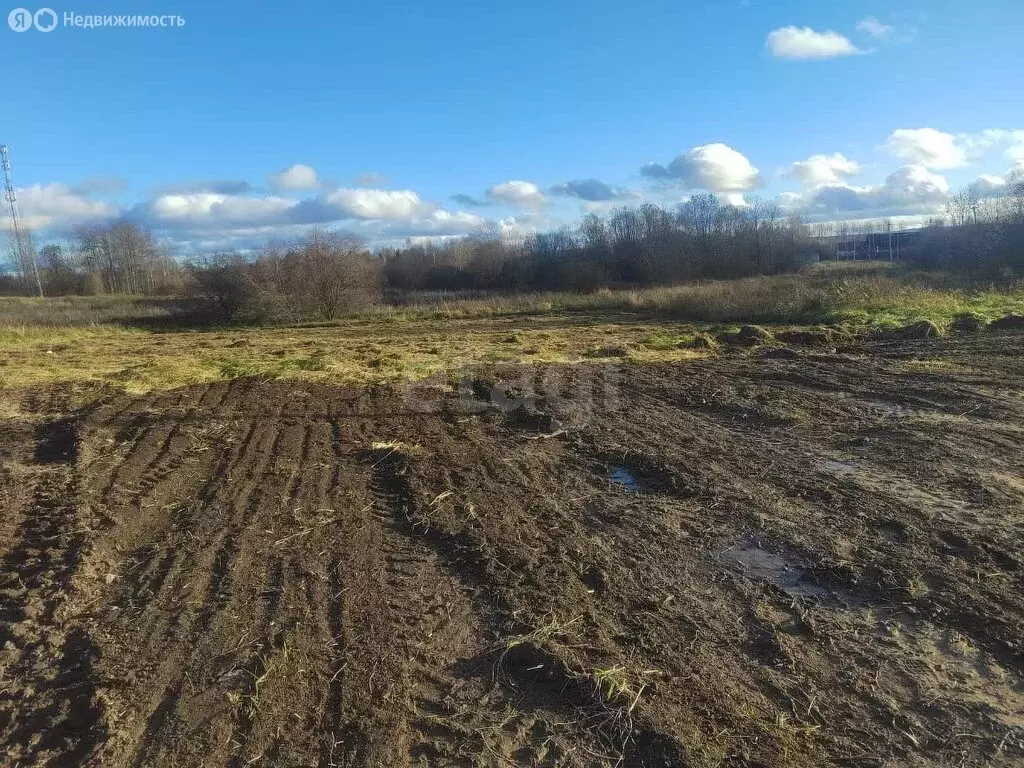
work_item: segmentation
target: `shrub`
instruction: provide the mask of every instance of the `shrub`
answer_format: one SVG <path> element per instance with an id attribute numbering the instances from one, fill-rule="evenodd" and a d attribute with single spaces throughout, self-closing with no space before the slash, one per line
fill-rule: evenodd
<path id="1" fill-rule="evenodd" d="M 350 236 L 314 230 L 299 242 L 284 250 L 269 246 L 251 262 L 236 254 L 223 255 L 192 268 L 195 295 L 205 301 L 220 320 L 227 322 L 238 320 L 253 322 L 294 322 L 314 320 L 334 320 L 344 315 L 365 309 L 380 298 L 380 278 L 378 269 L 358 240 Z"/>

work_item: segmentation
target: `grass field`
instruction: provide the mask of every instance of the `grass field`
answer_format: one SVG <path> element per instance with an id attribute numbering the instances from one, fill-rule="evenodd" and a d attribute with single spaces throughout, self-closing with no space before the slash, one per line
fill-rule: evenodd
<path id="1" fill-rule="evenodd" d="M 894 328 L 925 319 L 944 329 L 956 315 L 971 313 L 986 321 L 1024 310 L 1024 288 L 1018 284 L 996 288 L 929 273 L 907 273 L 889 264 L 823 265 L 806 273 L 642 290 L 599 291 L 593 294 L 534 294 L 380 307 L 338 322 L 281 327 L 153 330 L 154 322 L 172 327 L 180 305 L 170 300 L 145 300 L 123 297 L 0 300 L 0 387 L 20 387 L 59 382 L 105 383 L 135 393 L 247 376 L 286 377 L 354 384 L 424 377 L 472 364 L 531 362 L 574 362 L 604 358 L 664 362 L 712 354 L 716 338 L 725 339 L 743 323 L 763 324 L 773 333 L 797 326 L 834 326 L 849 335 Z"/>

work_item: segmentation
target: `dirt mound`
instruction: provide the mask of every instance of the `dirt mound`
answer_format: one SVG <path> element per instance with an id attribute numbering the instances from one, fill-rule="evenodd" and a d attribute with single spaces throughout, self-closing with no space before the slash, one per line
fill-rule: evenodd
<path id="1" fill-rule="evenodd" d="M 878 330 L 873 334 L 874 338 L 893 340 L 907 340 L 937 338 L 943 335 L 942 329 L 929 320 L 922 320 L 902 326 Z"/>
<path id="2" fill-rule="evenodd" d="M 751 325 L 744 325 L 737 331 L 733 333 L 725 333 L 720 336 L 719 340 L 727 344 L 749 347 L 773 342 L 775 339 L 771 332 L 759 326 Z"/>
<path id="3" fill-rule="evenodd" d="M 995 320 L 988 326 L 993 330 L 1017 330 L 1024 329 L 1024 316 L 1020 315 L 1011 314 Z"/>
<path id="4" fill-rule="evenodd" d="M 718 348 L 719 344 L 715 337 L 710 334 L 704 333 L 695 333 L 692 338 L 682 342 L 679 345 L 680 347 L 687 348 L 713 350 Z"/>
<path id="5" fill-rule="evenodd" d="M 851 340 L 851 334 L 841 328 L 825 327 L 827 328 L 808 328 L 783 331 L 776 334 L 776 339 L 785 344 L 800 346 L 830 345 Z"/>
<path id="6" fill-rule="evenodd" d="M 988 323 L 983 317 L 973 314 L 960 314 L 953 318 L 950 325 L 950 330 L 959 333 L 976 333 L 984 330 Z"/>
<path id="7" fill-rule="evenodd" d="M 1019 511 L 1024 500 L 1024 407 L 1018 395 L 1024 360 L 1006 336 L 983 334 L 940 341 L 864 342 L 855 356 L 739 356 L 662 365 L 602 363 L 538 367 L 532 395 L 519 368 L 493 371 L 476 387 L 358 389 L 244 379 L 141 397 L 109 396 L 85 410 L 58 417 L 43 400 L 35 420 L 0 423 L 0 525 L 3 531 L 0 730 L 8 765 L 183 766 L 624 766 L 1018 765 L 1023 761 L 1024 571 Z M 938 361 L 917 374 L 905 361 L 926 354 Z"/>

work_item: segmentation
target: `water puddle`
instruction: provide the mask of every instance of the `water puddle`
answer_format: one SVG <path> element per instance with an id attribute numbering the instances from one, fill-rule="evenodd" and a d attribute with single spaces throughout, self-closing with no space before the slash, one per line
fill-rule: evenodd
<path id="1" fill-rule="evenodd" d="M 828 595 L 828 590 L 805 581 L 805 570 L 782 556 L 768 551 L 749 541 L 742 541 L 722 553 L 724 557 L 740 567 L 746 577 L 768 582 L 795 596 L 810 597 L 823 597 Z"/>
<path id="2" fill-rule="evenodd" d="M 610 481 L 620 486 L 629 493 L 641 493 L 640 480 L 633 471 L 626 467 L 621 465 L 612 465 L 610 469 L 609 476 Z"/>

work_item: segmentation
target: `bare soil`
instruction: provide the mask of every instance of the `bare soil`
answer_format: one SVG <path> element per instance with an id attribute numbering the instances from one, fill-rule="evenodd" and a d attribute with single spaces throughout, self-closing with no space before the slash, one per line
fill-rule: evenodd
<path id="1" fill-rule="evenodd" d="M 0 421 L 0 737 L 6 766 L 190 766 L 1018 766 L 1024 764 L 1024 338 L 1010 332 L 924 340 L 858 342 L 843 350 L 751 350 L 715 359 L 666 364 L 593 364 L 481 370 L 407 390 L 244 379 L 138 397 L 102 392 L 89 407 L 69 408 L 80 394 L 54 387 L 25 393 L 22 411 Z"/>

